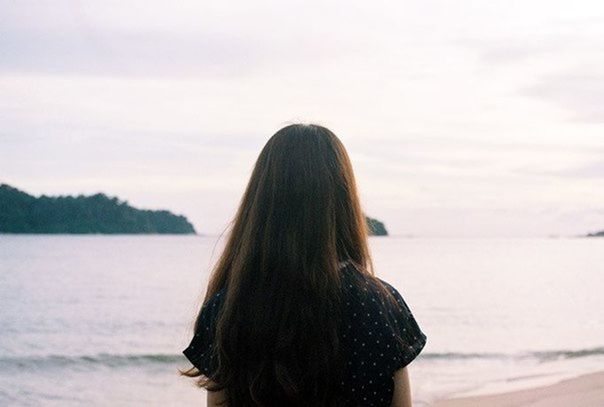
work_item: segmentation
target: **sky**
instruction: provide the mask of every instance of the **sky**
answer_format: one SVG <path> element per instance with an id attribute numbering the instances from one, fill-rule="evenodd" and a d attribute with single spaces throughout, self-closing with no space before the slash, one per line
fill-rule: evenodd
<path id="1" fill-rule="evenodd" d="M 511 0 L 491 1 L 228 1 L 0 1 L 0 181 L 36 195 L 55 195 L 107 193 L 140 208 L 165 209 L 188 216 L 200 234 L 220 234 L 232 219 L 260 149 L 278 129 L 292 122 L 320 123 L 337 133 L 351 155 L 365 213 L 383 221 L 391 234 L 424 237 L 504 237 L 569 236 L 604 229 L 604 4 L 600 1 Z"/>

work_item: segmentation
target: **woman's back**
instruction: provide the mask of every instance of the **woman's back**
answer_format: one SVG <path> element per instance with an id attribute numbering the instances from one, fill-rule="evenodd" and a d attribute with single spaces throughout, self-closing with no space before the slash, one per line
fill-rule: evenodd
<path id="1" fill-rule="evenodd" d="M 378 279 L 392 294 L 397 300 L 399 307 L 393 307 L 384 296 L 373 280 L 358 272 L 354 266 L 347 262 L 341 269 L 343 297 L 341 313 L 333 313 L 341 316 L 339 333 L 340 343 L 340 354 L 343 365 L 337 388 L 338 398 L 334 405 L 347 406 L 390 406 L 394 387 L 393 380 L 394 372 L 410 363 L 422 350 L 426 342 L 426 337 L 419 327 L 401 294 L 384 280 Z M 213 295 L 206 305 L 203 313 L 203 321 L 190 344 L 183 352 L 190 361 L 209 378 L 216 370 L 217 361 L 213 353 L 216 324 L 226 293 L 224 289 Z M 270 405 L 284 405 L 283 394 L 267 394 L 267 400 L 271 400 Z"/>

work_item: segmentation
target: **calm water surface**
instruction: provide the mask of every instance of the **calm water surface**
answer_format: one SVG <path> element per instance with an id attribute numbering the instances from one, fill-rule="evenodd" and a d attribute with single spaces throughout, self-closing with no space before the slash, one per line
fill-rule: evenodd
<path id="1" fill-rule="evenodd" d="M 20 236 L 0 235 L 0 405 L 62 406 L 69 405 L 205 405 L 205 394 L 176 373 L 188 365 L 180 353 L 188 342 L 194 315 L 201 301 L 210 266 L 219 256 L 220 246 L 215 237 L 183 236 Z M 604 239 L 408 239 L 391 237 L 369 239 L 378 275 L 400 289 L 429 340 L 425 350 L 411 365 L 413 391 L 419 406 L 446 395 L 492 392 L 550 382 L 568 376 L 601 369 L 604 364 L 604 278 Z"/>

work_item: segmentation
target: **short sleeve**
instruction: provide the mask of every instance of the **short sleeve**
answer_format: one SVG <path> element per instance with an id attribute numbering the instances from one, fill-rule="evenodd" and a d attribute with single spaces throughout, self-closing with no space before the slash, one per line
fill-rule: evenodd
<path id="1" fill-rule="evenodd" d="M 213 352 L 214 348 L 214 343 L 216 322 L 221 302 L 221 292 L 218 292 L 202 307 L 198 327 L 192 339 L 186 349 L 182 352 L 189 361 L 204 375 L 209 378 L 213 375 L 217 367 L 216 360 Z"/>
<path id="2" fill-rule="evenodd" d="M 404 299 L 397 289 L 382 280 L 384 284 L 392 294 L 396 300 L 398 307 L 394 307 L 389 313 L 391 317 L 392 325 L 392 336 L 394 340 L 391 361 L 391 370 L 394 371 L 409 365 L 420 353 L 423 349 L 427 341 L 427 337 L 421 329 Z M 396 337 L 400 337 L 399 341 Z"/>

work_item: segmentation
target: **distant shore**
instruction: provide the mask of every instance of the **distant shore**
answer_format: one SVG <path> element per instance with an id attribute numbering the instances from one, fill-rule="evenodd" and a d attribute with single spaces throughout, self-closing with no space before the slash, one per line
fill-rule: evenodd
<path id="1" fill-rule="evenodd" d="M 97 234 L 197 234 L 194 227 L 184 215 L 176 215 L 167 210 L 157 210 L 139 209 L 131 206 L 125 201 L 99 193 L 88 196 L 34 196 L 6 184 L 0 184 L 0 232 L 15 234 L 74 234 L 78 235 Z"/>
<path id="2" fill-rule="evenodd" d="M 565 407 L 569 406 L 578 407 L 595 407 L 604 406 L 604 371 L 586 374 L 575 378 L 564 380 L 552 385 L 491 395 L 454 398 L 433 403 L 431 407 L 480 407 L 484 406 L 495 407 Z"/>

